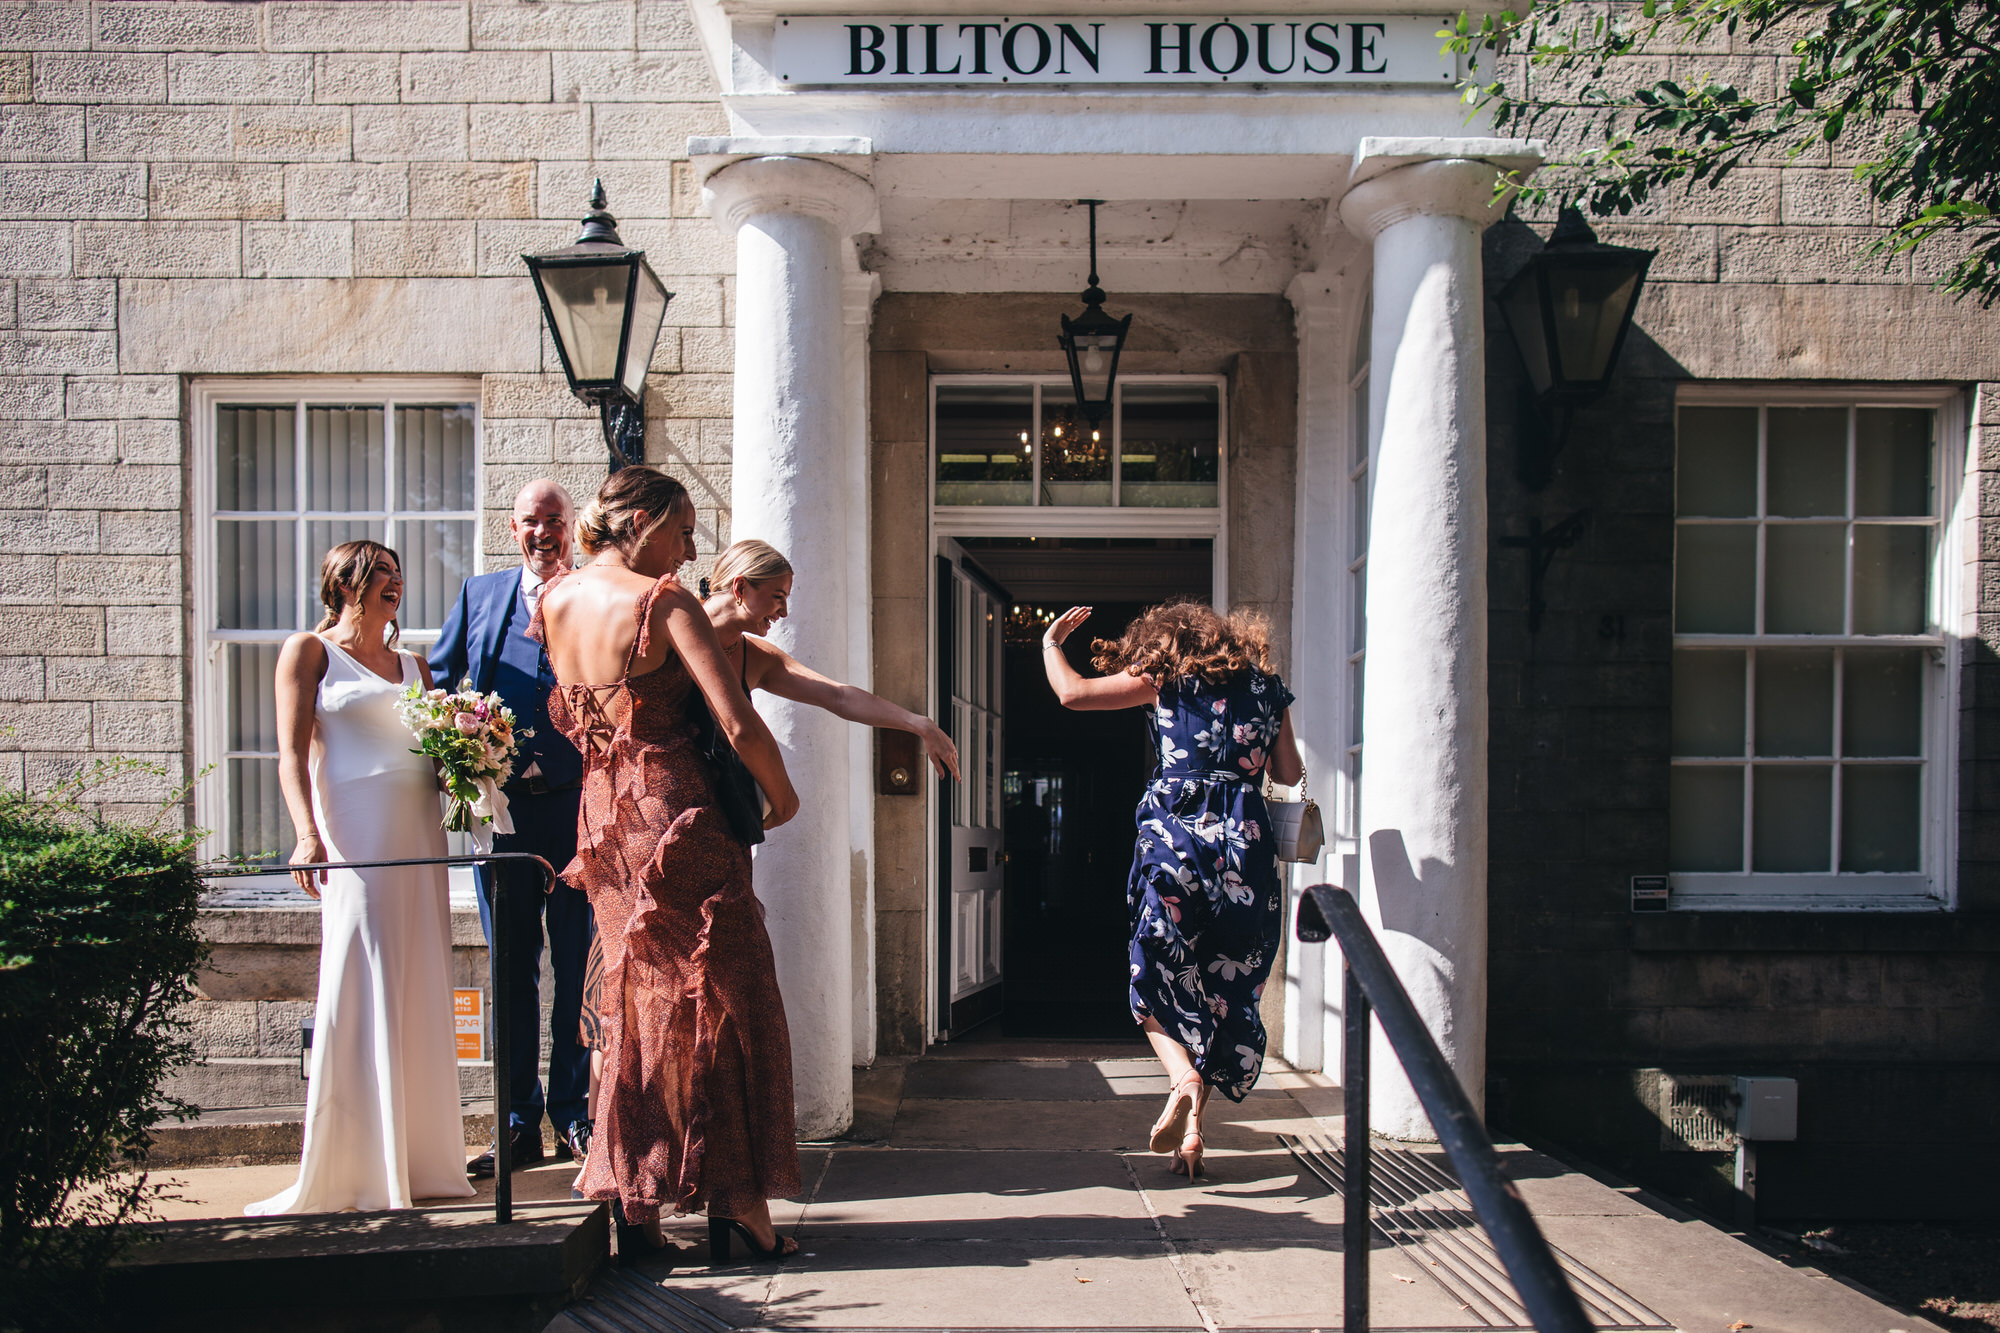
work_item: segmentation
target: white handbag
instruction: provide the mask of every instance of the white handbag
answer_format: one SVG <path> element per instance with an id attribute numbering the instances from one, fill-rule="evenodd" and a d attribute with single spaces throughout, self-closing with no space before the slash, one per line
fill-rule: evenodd
<path id="1" fill-rule="evenodd" d="M 1265 780 L 1266 802 L 1277 847 L 1278 860 L 1307 864 L 1317 860 L 1324 843 L 1323 821 L 1318 807 L 1307 792 L 1307 778 L 1303 771 L 1296 788 L 1299 799 L 1291 801 L 1270 799 L 1271 782 L 1267 773 Z"/>

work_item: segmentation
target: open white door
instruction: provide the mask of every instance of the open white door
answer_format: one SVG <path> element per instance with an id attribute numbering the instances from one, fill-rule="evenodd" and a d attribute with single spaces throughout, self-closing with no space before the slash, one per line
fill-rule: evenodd
<path id="1" fill-rule="evenodd" d="M 1004 857 L 1002 777 L 1003 635 L 1008 596 L 953 541 L 940 542 L 938 644 L 940 719 L 959 748 L 963 782 L 941 784 L 939 942 L 941 1027 L 953 1036 L 1000 1014 L 1003 1004 L 1002 967 Z"/>

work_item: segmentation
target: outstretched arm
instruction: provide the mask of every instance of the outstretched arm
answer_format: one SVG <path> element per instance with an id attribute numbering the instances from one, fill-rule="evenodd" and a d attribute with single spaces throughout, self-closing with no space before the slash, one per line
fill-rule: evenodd
<path id="1" fill-rule="evenodd" d="M 775 645 L 745 636 L 753 656 L 747 671 L 753 688 L 761 687 L 775 695 L 826 710 L 848 721 L 873 727 L 902 730 L 918 736 L 938 776 L 960 779 L 958 752 L 952 741 L 932 719 L 899 706 L 859 687 L 832 680 L 797 662 Z"/>
<path id="2" fill-rule="evenodd" d="M 1078 673 L 1061 650 L 1062 643 L 1091 615 L 1091 607 L 1073 607 L 1049 626 L 1042 639 L 1042 660 L 1050 683 L 1062 706 L 1079 711 L 1106 711 L 1158 703 L 1158 692 L 1155 684 L 1144 677 L 1122 672 L 1111 676 L 1087 678 Z"/>
<path id="3" fill-rule="evenodd" d="M 705 698 L 722 731 L 772 804 L 764 826 L 772 829 L 791 819 L 799 810 L 799 799 L 793 788 L 776 742 L 738 683 L 737 674 L 722 653 L 713 628 L 696 596 L 674 583 L 655 598 L 652 615 L 654 632 L 665 632 Z"/>

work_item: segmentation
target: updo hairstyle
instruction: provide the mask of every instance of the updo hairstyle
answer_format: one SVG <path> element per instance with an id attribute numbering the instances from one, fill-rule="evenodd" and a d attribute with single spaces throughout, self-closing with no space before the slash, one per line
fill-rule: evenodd
<path id="1" fill-rule="evenodd" d="M 612 474 L 601 486 L 595 498 L 583 506 L 575 521 L 575 544 L 587 556 L 595 556 L 607 549 L 616 549 L 629 558 L 642 534 L 635 524 L 635 516 L 643 511 L 651 524 L 691 502 L 685 486 L 658 469 L 647 465 L 629 465 Z"/>
<path id="2" fill-rule="evenodd" d="M 320 596 L 325 612 L 315 631 L 325 631 L 337 624 L 350 596 L 358 600 L 385 561 L 401 571 L 400 557 L 393 549 L 372 540 L 356 540 L 340 544 L 328 551 L 322 561 L 320 576 Z M 400 638 L 399 619 L 392 619 L 386 643 L 394 645 Z"/>
<path id="3" fill-rule="evenodd" d="M 735 581 L 740 578 L 754 587 L 779 578 L 794 574 L 794 568 L 785 556 L 768 543 L 757 539 L 744 539 L 733 543 L 719 556 L 711 577 L 711 586 L 719 591 L 731 591 Z"/>
<path id="4" fill-rule="evenodd" d="M 1147 608 L 1117 640 L 1098 639 L 1093 642 L 1094 666 L 1105 674 L 1121 671 L 1149 678 L 1163 687 L 1185 677 L 1198 676 L 1212 685 L 1225 685 L 1248 669 L 1270 674 L 1270 623 L 1261 613 L 1239 607 L 1225 617 L 1205 602 L 1185 598 Z"/>

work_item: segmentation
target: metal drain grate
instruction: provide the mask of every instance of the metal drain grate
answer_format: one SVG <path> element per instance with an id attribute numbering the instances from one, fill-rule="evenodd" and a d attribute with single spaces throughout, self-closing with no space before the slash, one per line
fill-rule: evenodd
<path id="1" fill-rule="evenodd" d="M 591 1333 L 732 1333 L 732 1326 L 694 1302 L 626 1269 L 613 1269 L 593 1283 L 584 1299 L 565 1308 L 562 1314 Z"/>
<path id="2" fill-rule="evenodd" d="M 1430 1157 L 1376 1143 L 1371 1151 L 1374 1167 L 1371 1194 L 1374 1226 L 1387 1240 L 1410 1254 L 1420 1268 L 1484 1327 L 1505 1333 L 1533 1333 L 1532 1323 L 1470 1203 L 1444 1164 Z M 1551 1247 L 1592 1322 L 1602 1330 L 1672 1330 L 1672 1324 L 1571 1256 Z M 1317 1135 L 1278 1137 L 1300 1164 L 1334 1191 L 1344 1194 L 1346 1174 L 1343 1149 Z"/>

